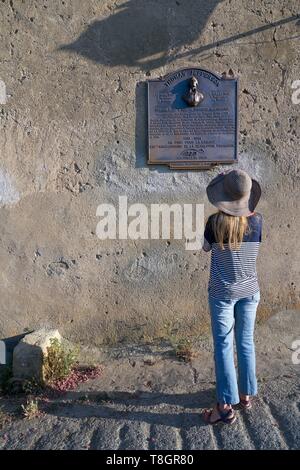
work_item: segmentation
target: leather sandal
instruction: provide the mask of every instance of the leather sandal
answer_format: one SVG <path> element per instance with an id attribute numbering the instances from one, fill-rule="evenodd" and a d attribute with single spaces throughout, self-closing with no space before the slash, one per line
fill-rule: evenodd
<path id="1" fill-rule="evenodd" d="M 207 409 L 204 411 L 203 416 L 205 423 L 213 425 L 222 422 L 225 424 L 232 424 L 234 423 L 236 419 L 236 415 L 232 408 L 227 411 L 221 411 L 219 405 L 219 403 L 217 403 L 217 407 L 216 407 L 219 414 L 220 418 L 218 418 L 214 421 L 211 420 L 211 417 L 214 410 L 214 408 L 209 410 Z"/>
<path id="2" fill-rule="evenodd" d="M 250 409 L 252 408 L 252 404 L 250 399 L 246 400 L 240 399 L 240 403 L 239 403 L 241 407 L 241 408 L 246 409 Z"/>

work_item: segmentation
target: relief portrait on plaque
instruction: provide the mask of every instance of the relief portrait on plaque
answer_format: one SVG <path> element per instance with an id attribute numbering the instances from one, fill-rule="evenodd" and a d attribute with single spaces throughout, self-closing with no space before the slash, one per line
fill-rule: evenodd
<path id="1" fill-rule="evenodd" d="M 206 169 L 218 164 L 233 163 L 237 161 L 238 147 L 238 78 L 225 76 L 200 68 L 186 68 L 170 73 L 163 77 L 147 81 L 148 93 L 148 164 L 164 164 L 174 169 Z"/>

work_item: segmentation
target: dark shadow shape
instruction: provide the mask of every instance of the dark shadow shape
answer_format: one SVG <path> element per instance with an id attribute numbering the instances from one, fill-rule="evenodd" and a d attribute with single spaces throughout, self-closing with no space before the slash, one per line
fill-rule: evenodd
<path id="1" fill-rule="evenodd" d="M 256 45 L 267 44 L 274 42 L 274 40 L 272 39 L 270 40 L 257 41 L 249 42 L 242 42 L 238 43 L 238 46 L 252 45 Z M 294 35 L 296 36 L 292 36 L 284 38 L 276 39 L 276 42 L 277 44 L 281 42 L 288 41 L 296 39 L 300 39 L 300 35 Z"/>
<path id="2" fill-rule="evenodd" d="M 163 2 L 152 0 L 129 0 L 116 8 L 117 11 L 104 19 L 92 22 L 73 43 L 60 46 L 59 50 L 75 52 L 97 63 L 109 66 L 138 66 L 143 70 L 149 70 L 163 66 L 167 63 L 182 58 L 191 58 L 204 52 L 236 41 L 286 24 L 295 21 L 299 27 L 299 14 L 278 20 L 256 28 L 227 37 L 185 52 L 179 52 L 183 46 L 190 45 L 199 37 L 207 22 L 216 7 L 222 0 L 167 0 Z M 168 31 L 173 31 L 171 39 Z M 287 38 L 288 39 L 297 39 L 297 37 Z"/>
<path id="3" fill-rule="evenodd" d="M 106 400 L 112 403 L 140 407 L 142 406 L 151 408 L 159 404 L 173 405 L 191 409 L 191 408 L 198 409 L 212 406 L 215 399 L 215 389 L 208 389 L 196 393 L 176 394 L 171 394 L 140 392 L 140 397 L 138 393 L 120 392 L 113 392 L 105 399 L 105 392 L 84 393 L 76 392 L 69 392 L 68 397 L 72 397 L 72 400 L 77 400 L 84 395 L 92 401 L 98 401 L 98 403 L 86 404 L 83 402 L 57 403 L 53 403 L 45 406 L 43 411 L 48 414 L 54 415 L 58 417 L 69 417 L 81 419 L 87 417 L 92 417 L 131 421 L 139 421 L 146 422 L 150 424 L 158 424 L 182 428 L 188 428 L 194 426 L 201 426 L 205 425 L 198 412 L 160 413 L 143 410 L 135 410 L 131 411 L 121 410 L 117 410 L 108 406 L 108 404 L 102 405 Z"/>
<path id="4" fill-rule="evenodd" d="M 136 155 L 135 166 L 137 168 L 142 168 L 146 166 L 147 161 L 148 157 L 147 153 L 148 145 L 148 132 L 147 125 L 148 127 L 147 106 L 147 84 L 144 82 L 140 82 L 136 84 L 135 97 L 135 151 L 135 157 Z"/>
<path id="5" fill-rule="evenodd" d="M 116 8 L 116 12 L 103 19 L 92 22 L 87 28 L 73 43 L 61 46 L 60 50 L 75 52 L 95 62 L 110 66 L 138 66 L 146 71 L 165 65 L 168 61 L 175 59 L 177 52 L 182 46 L 191 44 L 198 38 L 205 26 L 207 21 L 217 5 L 224 0 L 163 0 L 129 0 Z"/>
<path id="6" fill-rule="evenodd" d="M 297 14 L 265 25 L 257 28 L 228 37 L 200 47 L 191 51 L 177 55 L 176 59 L 187 57 L 192 57 L 217 47 L 228 45 L 233 42 L 243 38 L 257 34 L 266 31 L 266 30 L 276 28 L 283 25 L 291 22 L 296 21 L 296 26 L 299 27 L 299 21 L 297 21 L 300 15 L 300 14 Z M 285 38 L 285 40 L 294 39 L 298 39 L 298 36 L 294 36 L 296 37 Z M 253 44 L 257 44 L 255 41 Z M 241 44 L 245 46 L 245 43 Z"/>
<path id="7" fill-rule="evenodd" d="M 171 394 L 159 392 L 147 392 L 138 390 L 134 392 L 116 391 L 110 391 L 78 392 L 71 391 L 67 393 L 65 398 L 71 402 L 78 399 L 83 396 L 92 401 L 101 402 L 106 401 L 128 405 L 143 406 L 154 406 L 163 403 L 167 405 L 179 405 L 186 408 L 198 408 L 203 405 L 207 406 L 211 405 L 214 395 L 213 396 L 214 389 L 212 388 L 208 390 L 204 390 L 193 393 L 184 393 L 176 394 L 178 393 Z"/>

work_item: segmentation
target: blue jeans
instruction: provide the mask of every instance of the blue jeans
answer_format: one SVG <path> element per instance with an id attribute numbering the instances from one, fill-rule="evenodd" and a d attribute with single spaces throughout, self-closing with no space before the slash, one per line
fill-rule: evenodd
<path id="1" fill-rule="evenodd" d="M 214 345 L 214 352 L 217 392 L 217 399 L 219 403 L 234 404 L 239 403 L 239 393 L 247 395 L 257 395 L 257 388 L 254 339 L 254 330 L 257 307 L 260 299 L 260 293 L 258 292 L 251 296 L 237 300 L 220 300 L 209 295 L 209 303 L 211 315 L 211 322 Z M 238 382 L 234 362 L 233 336 L 235 336 L 237 356 L 238 372 Z"/>

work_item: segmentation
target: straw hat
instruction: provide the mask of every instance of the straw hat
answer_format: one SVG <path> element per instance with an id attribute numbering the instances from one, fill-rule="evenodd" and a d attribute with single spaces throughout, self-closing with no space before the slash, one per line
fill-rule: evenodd
<path id="1" fill-rule="evenodd" d="M 209 201 L 220 210 L 225 213 L 235 216 L 249 216 L 254 210 L 261 196 L 261 188 L 258 182 L 249 176 L 245 171 L 238 169 L 217 175 L 209 184 L 206 190 Z"/>

